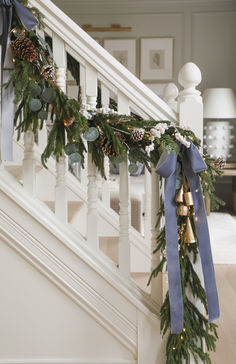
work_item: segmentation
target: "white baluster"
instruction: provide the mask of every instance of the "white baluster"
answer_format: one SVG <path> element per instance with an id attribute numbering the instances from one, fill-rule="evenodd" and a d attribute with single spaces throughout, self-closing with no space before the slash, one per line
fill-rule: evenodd
<path id="1" fill-rule="evenodd" d="M 110 92 L 108 88 L 103 84 L 101 84 L 101 101 L 102 107 L 104 110 L 108 110 L 109 109 L 110 99 Z"/>
<path id="2" fill-rule="evenodd" d="M 201 73 L 199 68 L 192 62 L 187 62 L 182 68 L 179 73 L 178 80 L 181 85 L 185 88 L 179 93 L 178 102 L 179 120 L 180 126 L 186 125 L 190 126 L 192 130 L 201 141 L 203 140 L 203 108 L 202 99 L 200 91 L 196 90 L 196 87 L 200 84 L 201 80 Z"/>
<path id="3" fill-rule="evenodd" d="M 66 224 L 68 220 L 68 205 L 67 200 L 66 185 L 65 181 L 68 163 L 67 162 L 67 158 L 63 152 L 61 157 L 60 157 L 58 162 L 56 162 L 56 175 L 55 198 L 55 213 L 58 218 Z M 66 72 L 67 64 L 65 46 L 64 41 L 53 32 L 53 48 L 54 58 L 58 68 L 56 71 L 56 83 L 58 87 L 60 87 L 63 92 L 66 92 Z"/>
<path id="4" fill-rule="evenodd" d="M 176 112 L 177 112 L 178 104 L 176 100 L 177 96 L 178 98 L 179 91 L 177 87 L 174 83 L 168 83 L 165 87 L 163 93 L 163 98 L 165 102 Z"/>
<path id="5" fill-rule="evenodd" d="M 66 68 L 64 67 L 58 67 L 56 70 L 56 81 L 57 85 L 62 91 L 66 93 Z"/>
<path id="6" fill-rule="evenodd" d="M 96 250 L 100 249 L 99 248 L 98 225 L 98 216 L 97 205 L 98 195 L 96 179 L 97 177 L 97 169 L 95 165 L 92 161 L 92 157 L 91 154 L 88 154 L 88 201 L 87 224 L 87 240 L 90 245 L 91 246 Z"/>
<path id="7" fill-rule="evenodd" d="M 81 107 L 82 109 L 86 109 L 87 102 L 86 93 L 86 79 L 85 75 L 86 73 L 85 68 L 81 63 L 80 65 L 80 89 Z"/>
<path id="8" fill-rule="evenodd" d="M 43 152 L 47 144 L 47 136 L 48 138 L 47 131 L 46 123 L 45 120 L 42 129 L 38 129 L 38 147 L 41 153 L 42 152 Z M 37 34 L 42 38 L 45 39 L 45 34 L 43 29 L 39 29 L 37 26 L 36 30 Z M 39 122 L 40 124 L 40 119 Z"/>
<path id="9" fill-rule="evenodd" d="M 81 63 L 80 65 L 80 89 L 81 107 L 81 111 L 86 110 L 87 108 L 86 86 L 86 72 L 85 68 Z M 81 168 L 80 173 L 80 181 L 84 189 L 87 189 L 88 183 L 88 179 L 87 174 L 88 176 L 87 163 L 87 157 L 85 157 L 84 166 L 84 168 Z M 86 148 L 87 150 L 87 143 L 85 139 L 84 142 Z"/>
<path id="10" fill-rule="evenodd" d="M 98 223 L 98 217 L 97 204 L 98 200 L 97 181 L 96 183 L 97 175 L 97 169 L 95 165 L 92 161 L 92 157 L 89 153 L 88 158 L 88 202 L 87 225 L 87 238 L 88 242 L 95 250 L 99 249 Z M 97 72 L 94 68 L 87 64 L 85 68 L 86 91 L 87 103 L 89 109 L 93 109 L 96 108 L 97 100 Z"/>
<path id="11" fill-rule="evenodd" d="M 110 168 L 109 159 L 110 158 L 106 157 L 104 159 L 104 167 L 106 178 L 106 180 L 103 180 L 102 185 L 102 201 L 106 207 L 110 207 L 110 181 L 109 183 L 110 177 Z M 101 84 L 101 101 L 102 107 L 106 113 L 109 109 L 110 95 L 110 92 L 108 88 L 103 84 Z"/>
<path id="12" fill-rule="evenodd" d="M 119 266 L 120 270 L 124 275 L 129 276 L 130 274 L 130 239 L 129 235 L 131 218 L 130 217 L 130 205 L 129 184 L 128 161 L 120 162 L 120 180 L 119 184 L 120 206 L 120 220 L 119 243 Z M 118 113 L 123 114 L 129 115 L 130 113 L 129 101 L 126 96 L 122 93 L 118 93 Z"/>
<path id="13" fill-rule="evenodd" d="M 151 204 L 152 202 L 151 213 L 151 230 L 152 234 L 151 243 L 151 252 L 155 251 L 157 244 L 157 237 L 159 233 L 161 227 L 156 227 L 157 218 L 157 214 L 159 210 L 160 206 L 160 177 L 156 174 L 154 166 L 152 169 L 152 176 L 151 174 L 152 179 L 151 184 L 152 182 L 152 199 Z M 151 296 L 160 306 L 162 303 L 163 296 L 162 279 L 162 274 L 159 274 L 156 278 L 152 278 L 151 283 Z M 156 268 L 160 262 L 161 257 L 159 252 L 152 254 L 152 259 L 151 266 L 152 270 Z"/>
<path id="14" fill-rule="evenodd" d="M 91 66 L 87 64 L 86 67 L 85 78 L 86 76 L 86 89 L 87 103 L 90 109 L 95 109 L 97 104 L 97 73 L 96 69 Z"/>
<path id="15" fill-rule="evenodd" d="M 55 197 L 55 213 L 56 215 L 62 222 L 67 223 L 68 219 L 68 214 L 67 197 L 65 181 L 65 179 L 67 168 L 66 158 L 64 154 L 63 152 L 63 154 L 59 159 L 59 160 L 56 164 L 56 176 Z"/>
<path id="16" fill-rule="evenodd" d="M 152 195 L 151 193 L 152 179 L 151 175 L 147 168 L 145 168 L 145 180 L 144 184 L 145 192 L 144 211 L 144 235 L 146 243 L 151 243 L 151 207 Z"/>
<path id="17" fill-rule="evenodd" d="M 47 144 L 48 136 L 47 130 L 46 121 L 44 121 L 43 128 L 40 130 L 38 130 L 38 147 L 41 153 L 42 152 L 43 152 Z"/>
<path id="18" fill-rule="evenodd" d="M 24 137 L 24 149 L 23 170 L 23 185 L 26 190 L 35 197 L 36 191 L 36 161 L 34 153 L 34 134 L 32 130 L 29 130 L 25 132 Z"/>
<path id="19" fill-rule="evenodd" d="M 109 159 L 110 158 L 106 157 L 104 159 L 104 168 L 106 179 L 107 180 L 103 180 L 102 185 L 102 201 L 105 206 L 109 208 L 110 206 L 110 166 Z"/>

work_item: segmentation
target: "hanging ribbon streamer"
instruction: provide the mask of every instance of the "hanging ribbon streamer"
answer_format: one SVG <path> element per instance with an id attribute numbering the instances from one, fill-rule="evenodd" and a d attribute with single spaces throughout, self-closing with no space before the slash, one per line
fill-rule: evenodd
<path id="1" fill-rule="evenodd" d="M 177 157 L 176 153 L 169 154 L 168 152 L 164 152 L 161 157 L 156 167 L 156 172 L 160 175 L 165 178 L 165 197 L 164 201 L 165 207 L 166 233 L 166 244 L 169 290 L 171 322 L 171 330 L 172 334 L 182 332 L 184 320 L 182 292 L 180 270 L 178 245 L 177 218 L 175 197 L 176 191 Z M 183 146 L 182 160 L 183 168 L 188 181 L 193 198 L 194 204 L 194 210 L 195 214 L 194 219 L 198 240 L 206 293 L 208 306 L 209 318 L 210 322 L 219 317 L 219 304 L 212 255 L 211 250 L 209 233 L 201 185 L 198 173 L 207 169 L 206 165 L 197 149 L 192 142 L 189 149 Z"/>
<path id="2" fill-rule="evenodd" d="M 11 57 L 10 52 L 8 52 L 8 35 L 11 28 L 13 13 L 15 10 L 16 15 L 23 26 L 30 32 L 34 27 L 38 25 L 38 21 L 31 11 L 18 1 L 16 0 L 0 0 L 0 20 L 1 22 L 0 29 L 1 47 L 2 45 L 1 54 L 1 83 L 3 84 L 8 81 L 10 75 Z M 9 89 L 2 88 L 1 122 L 2 127 L 1 134 L 1 160 L 12 160 L 12 149 L 14 125 L 13 121 L 14 119 L 14 91 L 12 87 L 9 87 Z M 4 65 L 6 59 L 6 69 L 4 72 Z M 6 55 L 8 54 L 8 58 Z"/>

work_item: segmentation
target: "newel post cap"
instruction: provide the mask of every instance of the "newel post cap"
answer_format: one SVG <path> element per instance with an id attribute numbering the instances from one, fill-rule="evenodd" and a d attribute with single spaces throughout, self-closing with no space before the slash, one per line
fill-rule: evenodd
<path id="1" fill-rule="evenodd" d="M 201 83 L 202 77 L 201 72 L 198 66 L 192 62 L 187 62 L 181 69 L 178 76 L 178 81 L 180 84 L 184 89 L 180 92 L 180 96 L 200 96 L 200 91 L 196 90 L 196 87 Z"/>

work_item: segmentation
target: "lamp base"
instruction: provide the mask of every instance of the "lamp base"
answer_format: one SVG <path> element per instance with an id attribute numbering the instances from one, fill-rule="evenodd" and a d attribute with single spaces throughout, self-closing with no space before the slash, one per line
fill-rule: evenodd
<path id="1" fill-rule="evenodd" d="M 222 158 L 226 160 L 231 157 L 230 151 L 233 147 L 232 141 L 234 137 L 232 135 L 232 131 L 234 128 L 229 121 L 208 121 L 204 129 L 205 133 L 204 137 L 205 143 L 204 147 L 207 153 L 211 157 L 216 159 L 218 158 Z"/>

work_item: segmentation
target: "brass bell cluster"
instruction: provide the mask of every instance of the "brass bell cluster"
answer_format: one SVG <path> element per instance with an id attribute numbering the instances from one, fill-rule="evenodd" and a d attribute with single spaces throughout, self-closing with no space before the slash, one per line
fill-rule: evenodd
<path id="1" fill-rule="evenodd" d="M 196 241 L 193 231 L 190 219 L 190 217 L 193 213 L 193 204 L 194 206 L 192 194 L 189 187 L 187 180 L 183 172 L 183 179 L 181 187 L 178 192 L 176 196 L 177 210 L 177 215 L 182 216 L 186 216 L 186 228 L 184 236 L 184 242 L 188 243 L 195 243 Z"/>

